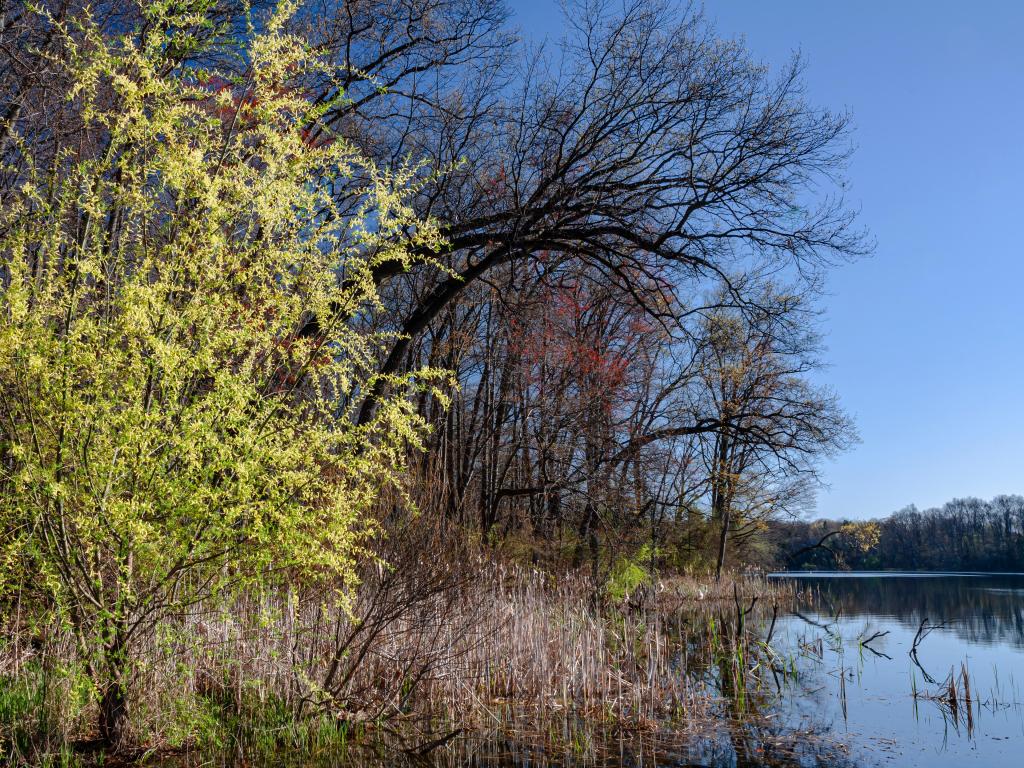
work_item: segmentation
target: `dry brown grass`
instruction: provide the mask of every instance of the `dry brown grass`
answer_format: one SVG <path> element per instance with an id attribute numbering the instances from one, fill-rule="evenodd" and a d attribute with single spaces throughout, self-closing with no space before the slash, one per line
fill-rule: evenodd
<path id="1" fill-rule="evenodd" d="M 194 743 L 212 728 L 208 719 L 274 705 L 297 719 L 317 718 L 408 734 L 411 741 L 457 729 L 551 732 L 550 724 L 570 718 L 621 732 L 653 732 L 669 721 L 675 734 L 701 729 L 724 711 L 727 698 L 760 682 L 747 677 L 776 607 L 793 599 L 791 588 L 753 576 L 713 581 L 690 577 L 666 579 L 611 603 L 580 573 L 550 574 L 463 551 L 451 557 L 408 541 L 394 543 L 389 568 L 370 564 L 347 609 L 340 597 L 320 589 L 290 587 L 239 595 L 218 606 L 197 606 L 165 622 L 133 650 L 139 662 L 130 694 L 132 733 L 138 743 L 164 747 Z M 9 625 L 7 642 L 0 647 L 0 676 L 16 677 L 31 669 L 47 669 L 49 716 L 60 725 L 55 741 L 91 736 L 92 707 L 70 637 L 52 628 L 42 642 L 25 621 Z"/>

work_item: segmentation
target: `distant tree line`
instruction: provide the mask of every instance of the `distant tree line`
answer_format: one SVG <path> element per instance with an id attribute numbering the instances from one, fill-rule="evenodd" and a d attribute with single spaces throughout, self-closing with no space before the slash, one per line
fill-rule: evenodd
<path id="1" fill-rule="evenodd" d="M 875 570 L 1024 571 L 1024 495 L 1000 495 L 988 501 L 975 498 L 954 499 L 939 507 L 921 510 L 912 505 L 877 521 L 845 521 L 781 522 L 774 525 L 772 534 L 780 554 L 781 565 L 799 569 L 852 570 Z"/>

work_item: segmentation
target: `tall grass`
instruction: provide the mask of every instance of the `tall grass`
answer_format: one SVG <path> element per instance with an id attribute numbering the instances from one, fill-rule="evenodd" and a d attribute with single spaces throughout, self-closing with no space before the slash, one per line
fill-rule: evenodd
<path id="1" fill-rule="evenodd" d="M 752 671 L 764 668 L 768 608 L 793 599 L 792 587 L 753 577 L 716 582 L 681 577 L 638 588 L 614 601 L 580 573 L 553 575 L 480 557 L 438 558 L 421 551 L 390 567 L 372 565 L 355 593 L 346 596 L 294 586 L 261 593 L 244 593 L 218 605 L 197 605 L 161 625 L 133 649 L 139 661 L 130 692 L 132 741 L 152 749 L 208 752 L 230 750 L 272 755 L 275 751 L 330 752 L 375 732 L 412 754 L 445 742 L 446 736 L 461 731 L 529 731 L 556 742 L 566 720 L 621 732 L 651 732 L 670 722 L 675 733 L 698 732 L 722 714 L 749 715 L 763 680 Z M 42 642 L 23 625 L 8 623 L 9 642 L 0 650 L 0 728 L 4 754 L 15 762 L 61 760 L 75 740 L 89 740 L 92 702 L 70 637 L 54 627 Z"/>

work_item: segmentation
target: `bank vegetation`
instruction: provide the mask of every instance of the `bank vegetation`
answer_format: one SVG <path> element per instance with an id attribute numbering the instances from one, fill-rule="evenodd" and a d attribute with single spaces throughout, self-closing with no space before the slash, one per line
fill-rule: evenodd
<path id="1" fill-rule="evenodd" d="M 749 670 L 775 668 L 764 639 L 786 594 L 742 570 L 773 560 L 772 522 L 810 509 L 821 463 L 856 439 L 834 393 L 814 382 L 822 361 L 819 291 L 826 269 L 871 250 L 843 196 L 850 118 L 806 102 L 799 58 L 775 72 L 754 61 L 739 42 L 722 39 L 696 9 L 667 3 L 576 3 L 560 19 L 562 33 L 543 43 L 518 32 L 500 0 L 315 0 L 303 1 L 17 2 L 0 16 L 0 682 L 0 743 L 13 761 L 62 761 L 73 755 L 226 745 L 235 733 L 287 733 L 294 743 L 388 728 L 422 750 L 505 709 L 562 712 L 638 727 L 668 717 L 682 729 L 712 712 L 722 691 L 747 692 Z M 253 712 L 279 718 L 261 732 Z"/>

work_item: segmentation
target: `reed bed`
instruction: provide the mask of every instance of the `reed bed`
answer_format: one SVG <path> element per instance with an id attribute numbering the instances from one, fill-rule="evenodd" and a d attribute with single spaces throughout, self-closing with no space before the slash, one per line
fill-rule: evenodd
<path id="1" fill-rule="evenodd" d="M 200 605 L 174 616 L 142 639 L 134 650 L 139 662 L 130 692 L 133 740 L 156 749 L 211 749 L 231 741 L 231 729 L 254 731 L 262 721 L 280 739 L 296 744 L 345 741 L 371 730 L 385 730 L 415 745 L 466 730 L 492 729 L 555 733 L 554 722 L 588 722 L 620 732 L 653 731 L 670 723 L 675 732 L 700 728 L 721 714 L 726 686 L 745 685 L 743 666 L 753 653 L 742 625 L 753 621 L 750 609 L 794 599 L 793 590 L 752 576 L 714 582 L 693 578 L 674 578 L 646 586 L 618 601 L 609 601 L 581 573 L 558 574 L 476 558 L 455 566 L 420 557 L 402 569 L 375 565 L 351 593 L 294 588 L 238 595 L 218 605 Z M 71 635 L 52 628 L 44 637 L 10 615 L 0 655 L 0 680 L 25 692 L 21 713 L 0 714 L 1 737 L 10 756 L 40 751 L 53 756 L 75 741 L 90 738 L 94 704 Z"/>
<path id="2" fill-rule="evenodd" d="M 242 739 L 266 739 L 265 749 L 330 749 L 374 733 L 387 736 L 412 753 L 442 746 L 455 734 L 481 731 L 542 734 L 551 742 L 579 740 L 580 723 L 618 734 L 654 733 L 669 726 L 675 736 L 704 732 L 722 716 L 750 715 L 761 680 L 751 675 L 768 648 L 764 641 L 780 605 L 796 599 L 792 586 L 744 575 L 717 582 L 687 576 L 666 579 L 640 588 L 619 601 L 608 600 L 585 576 L 569 572 L 555 576 L 522 566 L 495 564 L 479 556 L 452 564 L 421 553 L 398 567 L 369 567 L 360 586 L 347 594 L 294 587 L 239 595 L 219 605 L 198 605 L 161 624 L 134 649 L 139 662 L 130 692 L 133 741 L 150 749 L 207 751 L 228 748 Z M 76 742 L 90 739 L 94 704 L 70 635 L 54 628 L 44 635 L 11 617 L 0 654 L 0 740 L 8 757 L 58 756 Z M 5 693 L 17 688 L 25 694 L 9 714 L 4 714 Z M 576 735 L 559 737 L 569 721 Z"/>

